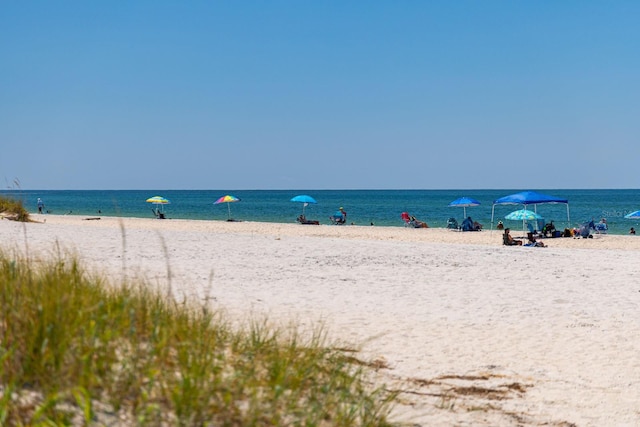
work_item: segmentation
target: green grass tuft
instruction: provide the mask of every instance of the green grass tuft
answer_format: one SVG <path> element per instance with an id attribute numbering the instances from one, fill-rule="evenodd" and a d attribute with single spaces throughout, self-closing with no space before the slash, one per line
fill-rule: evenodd
<path id="1" fill-rule="evenodd" d="M 22 200 L 16 200 L 9 197 L 4 196 L 0 196 L 0 215 L 9 219 L 15 220 L 23 222 L 30 222 L 30 217 L 28 211 L 24 207 Z"/>
<path id="2" fill-rule="evenodd" d="M 0 252 L 0 424 L 5 425 L 94 425 L 267 426 L 280 425 L 303 426 L 388 426 L 387 418 L 395 397 L 381 389 L 371 389 L 366 364 L 354 363 L 353 358 L 329 345 L 322 329 L 303 334 L 292 328 L 275 328 L 266 321 L 255 321 L 240 329 L 234 328 L 219 313 L 186 304 L 178 304 L 141 284 L 114 286 L 102 277 L 89 277 L 75 259 L 62 259 L 46 262 L 24 259 L 18 255 Z"/>

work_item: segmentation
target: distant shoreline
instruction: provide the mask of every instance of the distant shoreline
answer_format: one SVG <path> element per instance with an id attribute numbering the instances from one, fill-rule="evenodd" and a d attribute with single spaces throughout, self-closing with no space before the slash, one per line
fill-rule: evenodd
<path id="1" fill-rule="evenodd" d="M 152 209 L 157 206 L 146 202 L 149 197 L 159 195 L 168 199 L 171 203 L 163 206 L 167 218 L 202 220 L 225 220 L 229 217 L 239 220 L 276 223 L 294 223 L 304 208 L 307 219 L 330 225 L 329 217 L 342 205 L 348 213 L 347 222 L 365 226 L 371 225 L 403 228 L 401 215 L 404 211 L 435 228 L 445 227 L 449 218 L 456 218 L 459 223 L 463 220 L 465 210 L 461 207 L 449 207 L 450 203 L 462 196 L 472 197 L 480 201 L 480 206 L 466 207 L 466 214 L 490 229 L 493 210 L 495 224 L 500 219 L 513 228 L 518 228 L 518 222 L 505 220 L 505 216 L 515 210 L 522 209 L 521 205 L 497 205 L 493 209 L 492 202 L 509 193 L 503 190 L 436 191 L 424 190 L 341 190 L 337 191 L 323 190 L 231 191 L 232 195 L 240 198 L 241 202 L 214 204 L 218 197 L 228 193 L 220 190 L 200 191 L 196 190 L 176 191 L 120 190 L 112 191 L 93 190 L 89 191 L 22 191 L 20 196 L 26 209 L 31 212 L 37 212 L 37 198 L 42 198 L 45 204 L 45 210 L 57 215 L 67 214 L 93 216 L 155 218 Z M 557 228 L 577 227 L 586 221 L 607 219 L 610 234 L 626 235 L 631 227 L 640 228 L 640 221 L 625 219 L 624 215 L 640 208 L 634 201 L 639 200 L 640 192 L 635 190 L 549 190 L 550 195 L 569 200 L 570 222 L 567 221 L 566 204 L 540 204 L 535 211 L 542 216 L 544 222 L 554 221 Z M 318 203 L 305 206 L 299 202 L 290 201 L 300 193 L 313 196 Z"/>

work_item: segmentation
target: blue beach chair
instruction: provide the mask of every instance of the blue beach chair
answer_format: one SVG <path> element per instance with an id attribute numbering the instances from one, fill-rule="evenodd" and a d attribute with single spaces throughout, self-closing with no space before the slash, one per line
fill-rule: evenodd
<path id="1" fill-rule="evenodd" d="M 339 210 L 329 217 L 329 218 L 333 225 L 341 225 L 345 224 L 346 221 L 344 215 Z"/>

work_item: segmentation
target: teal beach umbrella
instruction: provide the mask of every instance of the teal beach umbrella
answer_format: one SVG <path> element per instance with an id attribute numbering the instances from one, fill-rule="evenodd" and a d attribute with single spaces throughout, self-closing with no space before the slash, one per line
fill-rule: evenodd
<path id="1" fill-rule="evenodd" d="M 305 207 L 309 205 L 310 204 L 317 204 L 317 202 L 313 197 L 306 195 L 299 195 L 294 197 L 289 201 L 303 203 L 302 215 L 304 216 L 305 214 Z"/>

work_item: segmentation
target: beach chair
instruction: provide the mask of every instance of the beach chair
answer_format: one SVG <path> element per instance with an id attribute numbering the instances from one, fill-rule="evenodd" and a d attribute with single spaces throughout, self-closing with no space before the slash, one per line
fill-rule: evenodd
<path id="1" fill-rule="evenodd" d="M 596 234 L 607 234 L 608 228 L 607 224 L 602 222 L 595 224 L 594 227 Z"/>
<path id="2" fill-rule="evenodd" d="M 297 222 L 304 225 L 320 225 L 319 221 L 315 220 L 311 220 L 307 219 L 304 215 L 300 215 L 297 219 Z"/>
<path id="3" fill-rule="evenodd" d="M 342 225 L 346 223 L 345 218 L 342 212 L 338 211 L 337 212 L 330 216 L 329 218 L 332 224 L 335 225 Z"/>
<path id="4" fill-rule="evenodd" d="M 160 209 L 152 209 L 152 211 L 157 219 L 166 219 L 165 213 L 160 211 Z"/>
<path id="5" fill-rule="evenodd" d="M 401 217 L 405 225 L 405 227 L 418 228 L 428 228 L 428 224 L 426 222 L 418 220 L 414 216 L 410 216 L 407 212 L 402 212 Z"/>
<path id="6" fill-rule="evenodd" d="M 402 212 L 401 214 L 401 218 L 404 223 L 404 226 L 407 227 L 414 227 L 414 225 L 412 223 L 410 216 L 408 212 Z"/>
<path id="7" fill-rule="evenodd" d="M 456 219 L 452 217 L 450 217 L 447 221 L 447 229 L 460 230 L 460 227 Z"/>

